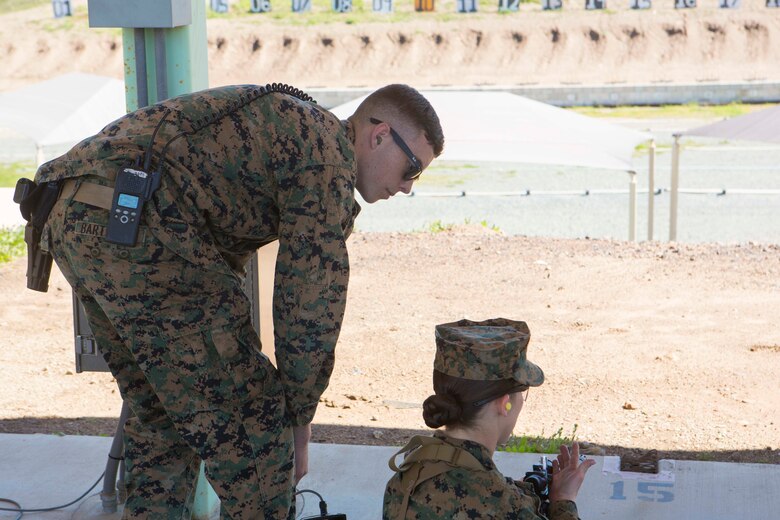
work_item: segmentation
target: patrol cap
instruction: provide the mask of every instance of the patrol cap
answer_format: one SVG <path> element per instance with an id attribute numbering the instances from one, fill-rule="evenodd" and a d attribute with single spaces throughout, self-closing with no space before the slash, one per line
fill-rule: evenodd
<path id="1" fill-rule="evenodd" d="M 506 379 L 514 379 L 519 384 L 531 386 L 540 386 L 544 380 L 544 375 L 541 369 L 526 359 L 527 348 L 530 338 L 530 332 L 526 323 L 502 318 L 496 318 L 478 322 L 465 319 L 455 322 L 437 325 L 435 331 L 437 349 L 433 369 L 448 375 L 465 379 L 490 381 Z"/>

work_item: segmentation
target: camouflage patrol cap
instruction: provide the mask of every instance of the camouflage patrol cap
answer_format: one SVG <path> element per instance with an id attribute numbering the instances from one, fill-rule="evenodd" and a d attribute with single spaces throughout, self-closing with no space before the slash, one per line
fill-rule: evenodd
<path id="1" fill-rule="evenodd" d="M 526 352 L 530 337 L 530 332 L 526 322 L 497 318 L 479 322 L 464 319 L 459 321 L 436 326 L 436 352 L 434 369 L 448 375 L 465 379 L 490 381 L 506 379 L 513 379 L 520 384 L 531 386 L 540 386 L 544 380 L 544 374 L 540 368 L 526 359 Z"/>

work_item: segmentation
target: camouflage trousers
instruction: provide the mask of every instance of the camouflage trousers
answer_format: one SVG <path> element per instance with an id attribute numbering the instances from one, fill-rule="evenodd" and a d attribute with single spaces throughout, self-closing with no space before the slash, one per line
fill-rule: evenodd
<path id="1" fill-rule="evenodd" d="M 189 518 L 201 459 L 205 464 L 207 478 L 221 500 L 222 519 L 285 519 L 294 517 L 292 431 L 286 413 L 279 373 L 260 351 L 259 339 L 251 324 L 249 302 L 242 290 L 242 278 L 203 270 L 178 256 L 159 242 L 148 228 L 141 226 L 136 246 L 128 247 L 105 242 L 108 211 L 65 198 L 57 202 L 47 223 L 48 246 L 56 262 L 82 302 L 99 347 L 133 414 L 125 425 L 125 450 L 127 497 L 123 518 L 166 519 Z"/>

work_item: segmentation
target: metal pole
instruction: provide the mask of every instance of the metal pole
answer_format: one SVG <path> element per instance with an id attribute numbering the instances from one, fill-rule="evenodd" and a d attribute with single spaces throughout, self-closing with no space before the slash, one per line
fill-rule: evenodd
<path id="1" fill-rule="evenodd" d="M 654 139 L 651 139 L 649 147 L 648 181 L 648 226 L 647 241 L 653 241 L 654 223 L 654 190 L 655 160 L 656 144 Z"/>
<path id="2" fill-rule="evenodd" d="M 629 241 L 636 241 L 636 228 L 637 206 L 637 187 L 636 172 L 632 171 L 629 171 L 630 179 L 630 185 L 629 190 L 630 194 L 629 215 Z"/>
<path id="3" fill-rule="evenodd" d="M 669 241 L 676 241 L 677 237 L 677 223 L 678 201 L 679 177 L 679 139 L 682 134 L 673 134 L 674 139 L 672 151 L 671 191 L 670 196 L 670 211 L 669 234 Z"/>
<path id="4" fill-rule="evenodd" d="M 106 513 L 113 513 L 117 511 L 117 502 L 121 503 L 123 499 L 117 500 L 117 473 L 123 459 L 124 450 L 123 433 L 125 424 L 130 414 L 130 410 L 127 401 L 123 401 L 117 427 L 108 456 L 103 483 L 103 489 L 100 495 L 103 511 Z"/>
<path id="5" fill-rule="evenodd" d="M 132 111 L 180 94 L 208 88 L 208 50 L 207 46 L 205 4 L 202 0 L 191 0 L 192 24 L 149 31 L 145 28 L 122 24 L 116 25 L 122 28 L 123 55 L 127 110 Z M 130 412 L 127 403 L 123 401 L 123 406 L 106 467 L 102 497 L 104 512 L 109 513 L 117 510 L 117 504 L 125 502 L 126 492 L 124 477 L 125 464 L 121 456 L 123 451 L 123 426 Z M 214 517 L 219 511 L 219 499 L 205 478 L 204 466 L 201 462 L 198 484 L 197 500 L 193 500 L 192 515 L 194 519 Z M 254 309 L 259 309 L 256 278 L 252 292 Z M 84 312 L 81 304 L 74 306 L 74 323 L 80 323 L 78 316 Z M 90 367 L 86 370 L 97 371 L 108 370 L 103 362 L 103 368 Z M 77 324 L 76 339 L 79 344 L 81 330 Z M 147 42 L 149 47 L 154 46 L 154 53 L 147 54 Z M 77 354 L 77 369 L 80 361 L 84 356 Z M 123 0 L 111 0 L 118 5 Z M 255 255 L 255 263 L 251 267 L 257 272 Z M 89 336 L 94 340 L 92 331 L 88 330 Z M 253 324 L 258 322 L 253 314 Z M 43 152 L 39 147 L 38 156 Z M 74 294 L 74 303 L 78 301 Z"/>
<path id="6" fill-rule="evenodd" d="M 43 149 L 43 145 L 36 143 L 36 167 L 38 167 L 42 165 L 45 161 L 45 157 Z"/>
<path id="7" fill-rule="evenodd" d="M 155 67 L 156 71 L 157 102 L 168 99 L 168 86 L 167 63 L 165 36 L 165 30 L 158 28 L 154 28 Z"/>
<path id="8" fill-rule="evenodd" d="M 153 30 L 153 38 L 149 42 L 149 46 L 154 45 L 154 52 L 148 56 L 146 52 L 146 29 L 138 28 L 133 30 L 134 44 L 130 45 L 129 28 L 122 31 L 125 42 L 125 75 L 128 92 L 127 100 L 128 110 L 134 110 L 182 94 L 208 88 L 208 57 L 205 4 L 202 0 L 192 0 L 192 24 L 185 26 Z M 192 519 L 206 519 L 214 517 L 219 511 L 220 505 L 219 499 L 205 477 L 204 464 L 201 463 L 192 509 Z M 134 78 L 137 91 L 135 100 L 130 87 Z M 254 302 L 256 313 L 259 308 L 255 282 Z M 252 322 L 259 323 L 259 319 Z"/>
<path id="9" fill-rule="evenodd" d="M 192 24 L 185 27 L 178 27 L 166 30 L 167 94 L 169 98 L 190 92 L 208 88 L 208 58 L 206 15 L 206 5 L 203 1 L 193 0 L 192 5 Z"/>
<path id="10" fill-rule="evenodd" d="M 146 56 L 145 33 L 145 29 L 141 28 L 134 28 L 134 37 L 135 69 L 137 94 L 136 104 L 135 108 L 139 108 L 147 106 L 149 102 Z"/>

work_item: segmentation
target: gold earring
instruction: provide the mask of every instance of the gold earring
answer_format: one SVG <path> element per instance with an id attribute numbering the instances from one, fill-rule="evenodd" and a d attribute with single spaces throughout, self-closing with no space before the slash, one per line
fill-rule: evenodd
<path id="1" fill-rule="evenodd" d="M 505 405 L 505 407 L 506 411 L 510 411 L 512 408 L 512 404 L 509 402 L 508 401 Z"/>

